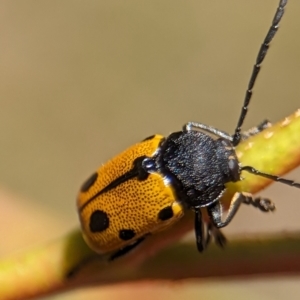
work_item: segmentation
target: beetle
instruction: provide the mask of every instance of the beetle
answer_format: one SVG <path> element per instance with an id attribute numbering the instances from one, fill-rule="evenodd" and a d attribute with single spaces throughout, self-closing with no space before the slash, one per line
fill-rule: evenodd
<path id="1" fill-rule="evenodd" d="M 269 121 L 264 121 L 258 126 L 244 133 L 240 132 L 245 119 L 252 94 L 253 87 L 270 43 L 278 29 L 278 25 L 283 15 L 287 0 L 281 0 L 276 12 L 270 28 L 259 50 L 247 89 L 243 105 L 234 134 L 232 135 L 205 124 L 190 122 L 184 125 L 181 131 L 175 132 L 166 137 L 159 135 L 153 135 L 132 146 L 103 165 L 82 185 L 77 201 L 78 210 L 84 237 L 93 250 L 99 253 L 111 253 L 111 259 L 121 256 L 135 247 L 149 235 L 170 227 L 182 217 L 187 209 L 193 209 L 195 216 L 195 232 L 197 249 L 201 252 L 206 248 L 212 235 L 220 246 L 224 246 L 226 239 L 218 229 L 229 224 L 242 203 L 250 204 L 264 212 L 274 211 L 275 206 L 269 199 L 259 198 L 254 198 L 251 194 L 243 192 L 236 192 L 232 199 L 226 216 L 224 216 L 220 200 L 226 189 L 225 184 L 242 180 L 241 175 L 244 171 L 295 187 L 300 188 L 300 184 L 269 174 L 260 171 L 251 166 L 242 166 L 237 157 L 235 147 L 243 140 L 261 131 L 270 126 Z M 205 231 L 201 210 L 206 209 L 210 220 Z"/>

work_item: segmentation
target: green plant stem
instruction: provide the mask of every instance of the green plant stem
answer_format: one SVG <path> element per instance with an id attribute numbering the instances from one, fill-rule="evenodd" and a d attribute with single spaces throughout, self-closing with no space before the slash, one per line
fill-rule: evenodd
<path id="1" fill-rule="evenodd" d="M 114 273 L 110 272 L 104 277 L 102 273 L 100 277 L 92 278 L 89 281 L 97 284 L 105 282 L 104 284 L 143 280 L 175 280 L 191 278 L 205 278 L 218 277 L 231 279 L 237 276 L 245 276 L 261 274 L 270 274 L 274 275 L 291 274 L 300 274 L 300 262 L 299 258 L 300 248 L 300 232 L 287 235 L 275 235 L 271 236 L 263 235 L 231 240 L 226 249 L 221 249 L 214 245 L 209 250 L 202 254 L 200 254 L 196 251 L 195 244 L 190 242 L 184 243 L 178 243 L 172 247 L 164 250 L 154 257 L 150 258 L 136 268 L 131 272 L 127 273 L 125 269 L 119 270 L 119 266 L 114 267 Z"/>

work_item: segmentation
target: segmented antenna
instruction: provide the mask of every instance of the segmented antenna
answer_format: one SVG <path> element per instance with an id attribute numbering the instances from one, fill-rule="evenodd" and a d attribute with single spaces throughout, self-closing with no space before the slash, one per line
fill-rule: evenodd
<path id="1" fill-rule="evenodd" d="M 253 174 L 256 175 L 270 179 L 274 181 L 278 182 L 291 186 L 298 188 L 300 188 L 300 183 L 298 183 L 292 180 L 287 179 L 274 175 L 273 175 L 259 171 L 256 169 L 250 166 L 245 166 L 241 168 L 242 172 L 243 170 Z"/>
<path id="2" fill-rule="evenodd" d="M 272 24 L 261 46 L 257 56 L 256 60 L 250 79 L 244 100 L 243 106 L 241 112 L 233 138 L 233 142 L 232 142 L 234 146 L 238 145 L 241 140 L 241 128 L 247 113 L 249 104 L 252 96 L 252 90 L 261 67 L 261 63 L 262 63 L 265 57 L 269 47 L 269 45 L 277 31 L 279 27 L 278 25 L 284 13 L 284 9 L 287 3 L 287 0 L 281 0 L 278 7 L 272 22 Z"/>

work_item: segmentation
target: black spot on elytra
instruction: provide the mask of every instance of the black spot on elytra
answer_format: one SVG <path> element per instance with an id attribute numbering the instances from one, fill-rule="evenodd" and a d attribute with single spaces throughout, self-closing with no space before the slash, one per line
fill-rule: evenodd
<path id="1" fill-rule="evenodd" d="M 94 184 L 98 177 L 98 173 L 95 173 L 91 175 L 84 183 L 81 188 L 81 192 L 87 192 L 92 185 Z"/>
<path id="2" fill-rule="evenodd" d="M 97 232 L 101 232 L 108 228 L 109 226 L 109 219 L 108 214 L 103 211 L 99 210 L 95 210 L 90 217 L 90 224 L 89 224 L 91 232 L 95 233 Z"/>
<path id="3" fill-rule="evenodd" d="M 135 230 L 127 229 L 122 229 L 124 230 L 120 230 L 119 233 L 119 238 L 122 240 L 126 241 L 131 239 L 136 235 L 134 231 Z"/>
<path id="4" fill-rule="evenodd" d="M 153 139 L 155 136 L 156 135 L 152 135 L 142 140 L 142 142 L 145 141 Z"/>
<path id="5" fill-rule="evenodd" d="M 170 206 L 163 208 L 158 214 L 158 219 L 162 220 L 163 221 L 167 220 L 173 217 L 174 214 L 171 206 Z"/>

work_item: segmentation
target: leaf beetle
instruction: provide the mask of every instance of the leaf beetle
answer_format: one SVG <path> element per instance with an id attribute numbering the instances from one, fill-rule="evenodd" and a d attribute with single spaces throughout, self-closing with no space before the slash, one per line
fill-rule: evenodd
<path id="1" fill-rule="evenodd" d="M 190 122 L 183 126 L 182 131 L 175 132 L 166 137 L 159 135 L 153 135 L 132 146 L 100 167 L 82 186 L 77 201 L 78 210 L 84 237 L 92 249 L 99 253 L 112 253 L 111 260 L 126 253 L 135 247 L 148 235 L 165 229 L 173 225 L 183 216 L 186 209 L 192 209 L 195 214 L 195 231 L 197 248 L 200 252 L 204 250 L 209 242 L 212 234 L 221 247 L 225 242 L 225 238 L 218 229 L 227 225 L 232 219 L 242 203 L 250 204 L 266 212 L 274 210 L 275 206 L 269 199 L 255 198 L 250 194 L 243 192 L 238 192 L 233 196 L 227 215 L 223 213 L 220 201 L 225 190 L 225 183 L 241 181 L 241 172 L 245 171 L 299 188 L 300 184 L 274 175 L 263 173 L 250 166 L 242 166 L 239 162 L 234 148 L 244 139 L 261 131 L 271 125 L 268 121 L 264 121 L 258 126 L 244 133 L 240 131 L 246 115 L 252 94 L 253 87 L 270 43 L 278 29 L 278 25 L 283 15 L 287 0 L 281 0 L 276 12 L 270 28 L 259 50 L 247 89 L 242 109 L 234 134 L 232 135 L 212 127 L 199 123 Z M 201 210 L 206 208 L 210 220 L 205 233 Z"/>

